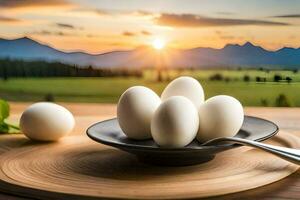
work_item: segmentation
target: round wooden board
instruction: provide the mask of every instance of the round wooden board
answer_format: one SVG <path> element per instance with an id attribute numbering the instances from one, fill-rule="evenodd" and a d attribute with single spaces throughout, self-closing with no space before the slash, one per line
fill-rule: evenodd
<path id="1" fill-rule="evenodd" d="M 267 153 L 247 147 L 242 147 L 219 154 L 215 159 L 205 164 L 185 167 L 163 167 L 147 165 L 139 162 L 135 157 L 127 153 L 93 142 L 85 136 L 70 136 L 56 143 L 34 144 L 21 136 L 11 136 L 7 138 L 0 137 L 1 154 L 0 165 L 0 190 L 7 192 L 42 199 L 85 199 L 108 198 L 143 199 L 172 199 L 185 198 L 208 197 L 238 192 L 255 188 L 277 181 L 296 171 L 299 167 Z M 300 140 L 291 134 L 280 132 L 277 136 L 269 140 L 273 144 L 295 148 L 300 148 Z M 7 142 L 9 138 L 13 143 Z"/>

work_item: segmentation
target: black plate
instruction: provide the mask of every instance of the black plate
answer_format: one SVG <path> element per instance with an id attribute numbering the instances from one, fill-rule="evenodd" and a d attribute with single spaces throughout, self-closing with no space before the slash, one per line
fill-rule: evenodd
<path id="1" fill-rule="evenodd" d="M 128 139 L 120 128 L 116 118 L 97 123 L 88 128 L 87 135 L 92 139 L 100 143 L 115 147 L 127 152 L 134 154 L 138 157 L 138 159 L 144 162 L 160 165 L 178 166 L 185 165 L 191 165 L 206 162 L 214 158 L 215 154 L 220 152 L 240 146 L 237 144 L 222 144 L 210 146 L 201 146 L 201 143 L 195 140 L 184 148 L 162 148 L 156 145 L 153 140 L 141 140 L 143 141 Z M 279 129 L 277 125 L 270 121 L 263 119 L 249 116 L 245 116 L 244 122 L 240 130 L 234 137 L 249 139 L 249 140 L 262 141 L 267 139 L 275 135 Z"/>

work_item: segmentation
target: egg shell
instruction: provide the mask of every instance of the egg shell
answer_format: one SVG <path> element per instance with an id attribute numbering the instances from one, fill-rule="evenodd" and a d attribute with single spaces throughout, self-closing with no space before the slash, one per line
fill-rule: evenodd
<path id="1" fill-rule="evenodd" d="M 193 103 L 188 99 L 182 96 L 174 96 L 169 98 L 160 105 L 156 111 L 151 122 L 151 128 L 152 136 L 155 142 L 160 146 L 168 148 L 178 148 L 183 147 L 189 144 L 196 136 L 199 124 L 199 119 L 197 110 Z"/>
<path id="2" fill-rule="evenodd" d="M 135 86 L 126 90 L 121 96 L 118 103 L 117 110 L 117 118 L 120 126 L 122 130 L 129 138 L 138 140 L 147 139 L 151 138 L 151 128 L 150 130 L 151 119 L 155 111 L 161 102 L 161 101 L 158 95 L 150 89 L 146 87 L 140 86 Z"/>
<path id="3" fill-rule="evenodd" d="M 182 76 L 182 77 L 177 78 L 168 84 L 166 88 L 164 90 L 161 96 L 162 101 L 166 100 L 167 99 L 172 96 L 183 96 L 187 98 L 193 102 L 197 109 L 204 101 L 204 92 L 202 87 L 200 83 L 195 79 L 191 77 L 186 76 Z"/>
<path id="4" fill-rule="evenodd" d="M 199 111 L 199 128 L 197 136 L 198 141 L 203 142 L 216 138 L 221 137 L 229 137 L 233 136 L 238 133 L 243 123 L 244 119 L 244 113 L 242 105 L 238 100 L 233 97 L 225 95 L 218 95 L 220 96 L 215 96 L 208 99 L 205 103 L 200 106 Z"/>
<path id="5" fill-rule="evenodd" d="M 23 113 L 20 120 L 20 127 L 22 132 L 29 138 L 34 140 L 43 141 L 55 141 L 66 135 L 70 133 L 74 127 L 75 121 L 73 116 L 70 111 L 63 107 L 59 105 L 53 103 L 43 102 L 33 104 L 26 109 Z"/>

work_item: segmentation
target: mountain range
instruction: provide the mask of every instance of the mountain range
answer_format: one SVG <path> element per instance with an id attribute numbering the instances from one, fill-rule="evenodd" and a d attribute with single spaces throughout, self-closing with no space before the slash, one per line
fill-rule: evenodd
<path id="1" fill-rule="evenodd" d="M 64 52 L 26 37 L 22 38 L 14 39 L 10 40 L 6 39 L 0 39 L 0 58 L 4 58 L 28 60 L 41 60 L 49 62 L 59 62 L 83 66 L 103 67 L 107 68 L 114 67 L 150 67 L 160 65 L 164 67 L 235 67 L 244 66 L 255 67 L 268 66 L 284 68 L 296 68 L 300 67 L 300 48 L 293 48 L 285 47 L 275 51 L 270 51 L 258 46 L 256 46 L 247 41 L 244 45 L 230 44 L 221 49 L 207 48 L 202 47 L 184 50 L 174 49 L 166 49 L 160 52 L 149 47 L 140 47 L 132 50 L 122 51 L 116 51 L 100 54 L 90 54 L 82 52 Z"/>

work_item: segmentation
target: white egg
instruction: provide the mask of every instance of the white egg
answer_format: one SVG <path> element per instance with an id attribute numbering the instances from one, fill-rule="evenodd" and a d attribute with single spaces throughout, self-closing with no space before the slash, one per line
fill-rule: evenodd
<path id="1" fill-rule="evenodd" d="M 71 132 L 75 124 L 74 116 L 65 108 L 57 104 L 44 102 L 43 102 L 33 104 L 26 109 L 23 113 L 20 120 L 20 127 L 22 132 L 29 138 L 34 140 L 43 141 L 55 141 Z"/>
<path id="2" fill-rule="evenodd" d="M 233 97 L 224 95 L 219 95 L 208 99 L 205 103 L 200 106 L 199 111 L 199 128 L 197 136 L 198 141 L 203 142 L 216 138 L 221 137 L 229 137 L 233 136 L 238 132 L 241 127 L 243 123 L 244 117 L 244 113 L 243 108 L 241 104 L 238 100 Z"/>
<path id="3" fill-rule="evenodd" d="M 169 83 L 162 93 L 161 98 L 163 101 L 167 99 L 172 96 L 183 96 L 187 98 L 193 102 L 197 109 L 204 101 L 204 92 L 202 87 L 200 83 L 195 79 L 191 77 L 183 76 L 176 79 Z"/>
<path id="4" fill-rule="evenodd" d="M 188 99 L 182 96 L 175 96 L 169 98 L 160 105 L 156 111 L 151 122 L 151 128 L 152 136 L 155 142 L 160 146 L 170 148 L 176 148 L 183 147 L 189 144 L 196 136 L 199 124 L 199 118 L 197 110 L 193 103 Z"/>
<path id="5" fill-rule="evenodd" d="M 147 139 L 151 138 L 151 131 L 150 129 L 151 119 L 155 111 L 159 105 L 161 101 L 158 95 L 150 89 L 142 86 L 135 86 L 126 90 L 121 96 L 118 103 L 117 110 L 117 116 L 119 124 L 123 132 L 130 138 L 139 140 L 140 139 Z"/>

